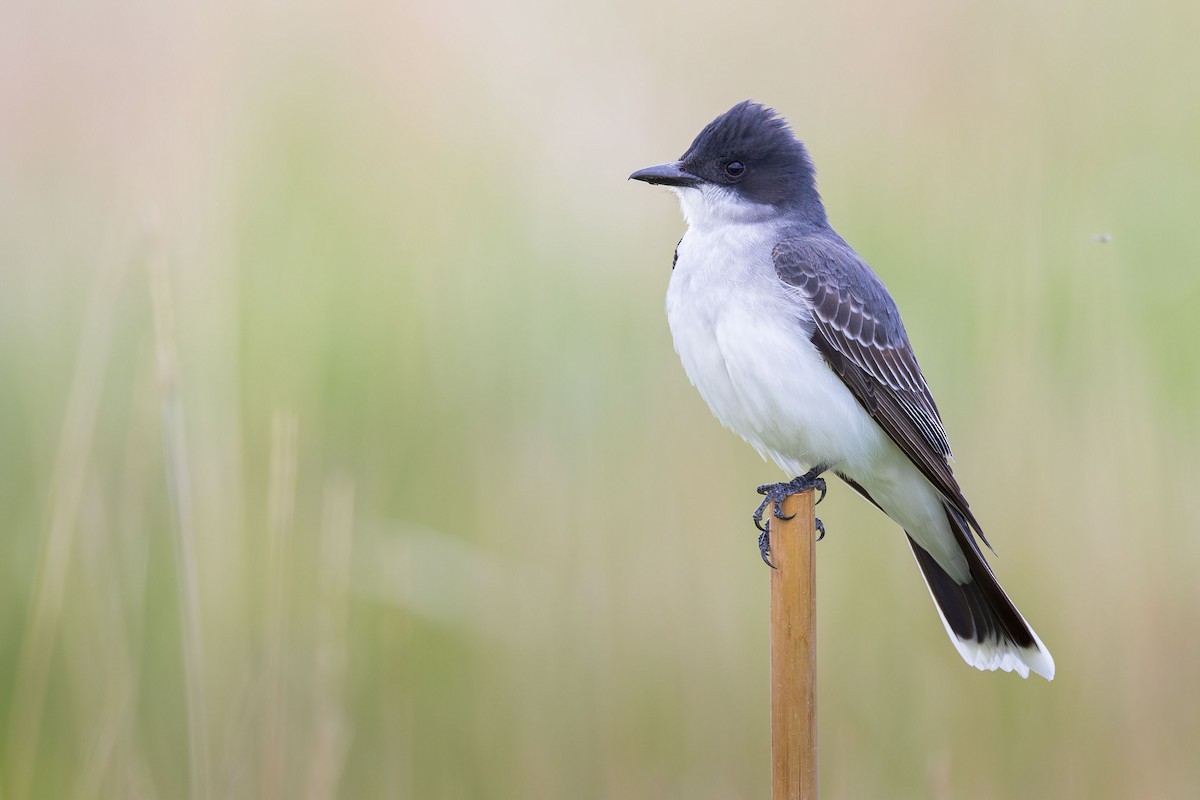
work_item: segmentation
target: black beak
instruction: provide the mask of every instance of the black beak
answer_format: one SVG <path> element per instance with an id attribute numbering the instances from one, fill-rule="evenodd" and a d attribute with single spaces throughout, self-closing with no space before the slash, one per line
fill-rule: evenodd
<path id="1" fill-rule="evenodd" d="M 701 178 L 683 169 L 680 162 L 671 162 L 641 169 L 631 174 L 628 179 L 643 181 L 650 184 L 683 187 L 694 187 L 703 182 Z"/>

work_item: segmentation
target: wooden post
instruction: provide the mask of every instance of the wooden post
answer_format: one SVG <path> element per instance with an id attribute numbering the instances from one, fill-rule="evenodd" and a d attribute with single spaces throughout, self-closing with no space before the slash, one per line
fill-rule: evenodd
<path id="1" fill-rule="evenodd" d="M 771 570 L 771 732 L 772 800 L 815 800 L 817 792 L 815 549 L 814 493 L 809 491 L 787 497 L 783 504 L 784 513 L 794 515 L 786 521 L 771 516 L 770 557 L 776 569 Z"/>

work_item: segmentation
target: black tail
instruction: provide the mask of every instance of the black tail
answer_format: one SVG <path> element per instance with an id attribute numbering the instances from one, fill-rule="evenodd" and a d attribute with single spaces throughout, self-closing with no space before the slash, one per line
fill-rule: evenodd
<path id="1" fill-rule="evenodd" d="M 1054 660 L 1003 590 L 984 559 L 964 517 L 953 507 L 945 505 L 947 517 L 960 548 L 968 562 L 971 579 L 960 585 L 910 535 L 909 542 L 930 591 L 940 611 L 948 632 L 965 660 L 980 669 L 1016 670 L 1025 677 L 1030 669 L 1052 680 L 1054 673 Z"/>

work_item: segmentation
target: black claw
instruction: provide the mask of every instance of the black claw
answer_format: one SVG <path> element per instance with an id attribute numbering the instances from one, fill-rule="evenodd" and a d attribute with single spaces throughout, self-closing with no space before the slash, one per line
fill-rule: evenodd
<path id="1" fill-rule="evenodd" d="M 754 512 L 752 516 L 755 526 L 760 532 L 765 532 L 766 528 L 763 524 L 762 519 L 764 510 L 770 501 L 770 497 L 766 497 L 759 505 Z M 760 494 L 766 494 L 767 486 L 760 486 L 758 489 Z"/>
<path id="2" fill-rule="evenodd" d="M 784 498 L 790 495 L 793 492 L 789 492 L 786 494 L 776 494 L 773 511 L 776 518 L 783 520 L 791 520 L 795 515 L 784 515 L 781 504 Z"/>
<path id="3" fill-rule="evenodd" d="M 770 568 L 775 569 L 774 565 L 770 560 L 769 555 L 770 551 L 769 530 L 769 521 L 766 526 L 759 535 L 758 544 L 760 551 L 760 555 L 764 563 Z"/>
<path id="4" fill-rule="evenodd" d="M 818 532 L 816 539 L 819 543 L 825 536 L 825 529 L 822 521 L 818 518 L 814 518 L 815 527 Z"/>

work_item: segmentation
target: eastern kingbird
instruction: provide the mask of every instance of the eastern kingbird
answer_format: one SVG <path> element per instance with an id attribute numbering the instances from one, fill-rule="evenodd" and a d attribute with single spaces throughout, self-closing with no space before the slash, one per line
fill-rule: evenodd
<path id="1" fill-rule="evenodd" d="M 975 668 L 1054 676 L 1053 658 L 1004 592 L 984 558 L 977 538 L 990 547 L 951 470 L 951 449 L 936 406 L 911 347 L 895 303 L 876 274 L 831 227 L 815 185 L 815 170 L 805 147 L 773 109 L 747 101 L 734 106 L 705 127 L 678 161 L 638 170 L 629 178 L 669 187 L 679 198 L 688 229 L 677 246 L 666 301 L 669 326 L 685 371 L 717 418 L 796 479 L 758 488 L 767 497 L 755 513 L 756 524 L 769 503 L 778 517 L 783 496 L 814 487 L 825 491 L 821 473 L 829 469 L 903 528 L 946 629 L 961 656 Z M 759 540 L 765 561 L 769 550 L 769 530 Z"/>

